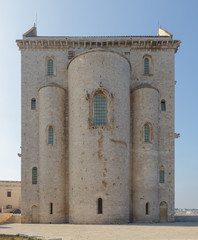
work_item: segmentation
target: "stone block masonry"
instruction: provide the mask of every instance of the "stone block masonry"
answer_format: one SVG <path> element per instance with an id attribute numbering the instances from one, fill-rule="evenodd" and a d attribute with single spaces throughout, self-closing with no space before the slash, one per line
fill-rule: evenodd
<path id="1" fill-rule="evenodd" d="M 174 111 L 175 101 L 174 56 L 181 42 L 172 39 L 172 35 L 161 28 L 158 36 L 80 37 L 47 37 L 37 36 L 35 26 L 23 35 L 23 40 L 17 40 L 17 45 L 21 51 L 22 63 L 22 198 L 21 203 L 23 223 L 52 223 L 103 224 L 137 222 L 147 222 L 174 221 Z"/>

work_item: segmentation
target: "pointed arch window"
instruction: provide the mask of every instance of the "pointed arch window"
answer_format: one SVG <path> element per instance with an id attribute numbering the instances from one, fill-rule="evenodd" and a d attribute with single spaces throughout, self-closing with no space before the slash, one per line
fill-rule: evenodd
<path id="1" fill-rule="evenodd" d="M 150 70 L 149 72 L 150 66 L 149 67 L 150 63 L 150 62 L 148 57 L 147 57 L 145 58 L 144 59 L 144 74 L 150 74 Z"/>
<path id="2" fill-rule="evenodd" d="M 161 101 L 161 111 L 166 111 L 166 102 L 163 98 Z"/>
<path id="3" fill-rule="evenodd" d="M 103 213 L 102 204 L 102 198 L 98 198 L 98 214 L 102 214 Z"/>
<path id="4" fill-rule="evenodd" d="M 48 75 L 54 75 L 54 63 L 52 59 L 49 59 L 47 63 L 47 71 Z"/>
<path id="5" fill-rule="evenodd" d="M 32 170 L 32 184 L 37 184 L 37 167 L 33 167 Z"/>
<path id="6" fill-rule="evenodd" d="M 144 125 L 144 142 L 151 142 L 151 128 L 149 124 L 148 123 Z"/>
<path id="7" fill-rule="evenodd" d="M 107 97 L 103 94 L 98 94 L 94 96 L 93 107 L 93 125 L 96 126 L 107 126 Z"/>
<path id="8" fill-rule="evenodd" d="M 31 100 L 31 110 L 36 110 L 36 100 L 37 99 L 33 98 Z"/>
<path id="9" fill-rule="evenodd" d="M 54 130 L 52 126 L 51 125 L 48 129 L 48 144 L 53 145 L 54 143 Z"/>

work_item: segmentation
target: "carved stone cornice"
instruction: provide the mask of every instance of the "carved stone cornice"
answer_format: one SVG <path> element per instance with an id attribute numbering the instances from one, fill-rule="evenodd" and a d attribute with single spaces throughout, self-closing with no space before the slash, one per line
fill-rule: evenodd
<path id="1" fill-rule="evenodd" d="M 30 39 L 26 38 L 22 40 L 16 40 L 17 44 L 20 50 L 23 49 L 61 49 L 82 48 L 86 49 L 95 48 L 114 48 L 119 47 L 117 48 L 124 47 L 122 48 L 141 49 L 174 49 L 176 52 L 181 42 L 178 40 L 173 40 L 169 38 L 152 37 L 152 38 L 141 37 L 140 36 L 138 40 L 136 36 L 133 40 L 133 38 L 125 37 L 116 39 L 113 36 L 112 39 L 103 39 L 99 37 L 94 38 L 94 37 L 87 38 L 81 39 L 83 38 L 73 38 L 47 39 L 49 38 L 44 39 L 35 37 Z"/>

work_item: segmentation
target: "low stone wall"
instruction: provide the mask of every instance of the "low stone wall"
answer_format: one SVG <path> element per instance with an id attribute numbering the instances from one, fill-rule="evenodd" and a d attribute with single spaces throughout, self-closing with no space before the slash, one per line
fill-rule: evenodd
<path id="1" fill-rule="evenodd" d="M 198 222 L 198 215 L 177 215 L 179 216 L 175 216 L 175 222 Z"/>
<path id="2" fill-rule="evenodd" d="M 0 224 L 15 223 L 21 223 L 21 214 L 4 213 L 0 213 Z"/>
<path id="3" fill-rule="evenodd" d="M 12 218 L 10 217 L 14 214 L 10 213 L 0 213 L 0 224 L 2 224 L 6 222 L 9 218 Z"/>
<path id="4" fill-rule="evenodd" d="M 6 224 L 9 223 L 21 223 L 21 214 L 13 214 L 6 222 Z"/>

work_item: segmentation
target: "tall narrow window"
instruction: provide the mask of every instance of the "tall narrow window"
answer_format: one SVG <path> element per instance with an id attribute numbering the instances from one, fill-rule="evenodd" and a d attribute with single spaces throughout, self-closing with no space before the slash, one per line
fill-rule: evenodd
<path id="1" fill-rule="evenodd" d="M 54 73 L 53 64 L 53 60 L 51 59 L 49 59 L 47 65 L 47 71 L 48 75 L 53 75 Z"/>
<path id="2" fill-rule="evenodd" d="M 149 203 L 147 201 L 146 206 L 146 210 L 145 208 L 146 212 L 146 215 L 149 215 Z"/>
<path id="3" fill-rule="evenodd" d="M 53 214 L 53 203 L 50 203 L 50 214 Z"/>
<path id="4" fill-rule="evenodd" d="M 161 111 L 166 111 L 166 102 L 163 98 L 161 101 Z"/>
<path id="5" fill-rule="evenodd" d="M 151 130 L 149 124 L 145 124 L 144 127 L 144 142 L 150 142 L 150 134 Z"/>
<path id="6" fill-rule="evenodd" d="M 102 206 L 102 199 L 100 197 L 98 200 L 98 214 L 102 214 L 103 213 Z"/>
<path id="7" fill-rule="evenodd" d="M 160 169 L 159 175 L 159 179 L 160 183 L 164 183 L 165 181 L 165 173 L 163 165 Z"/>
<path id="8" fill-rule="evenodd" d="M 105 95 L 103 94 L 97 94 L 94 98 L 94 102 L 93 106 L 94 110 L 93 108 L 94 114 L 93 113 L 94 120 L 93 125 L 96 126 L 106 126 L 107 124 L 107 99 Z"/>
<path id="9" fill-rule="evenodd" d="M 37 99 L 33 98 L 31 100 L 31 110 L 36 110 L 36 100 Z"/>
<path id="10" fill-rule="evenodd" d="M 144 58 L 144 74 L 149 74 L 150 73 L 149 70 L 149 58 Z"/>
<path id="11" fill-rule="evenodd" d="M 32 170 L 32 184 L 37 184 L 37 167 L 33 167 Z"/>
<path id="12" fill-rule="evenodd" d="M 48 130 L 48 144 L 49 144 L 53 145 L 54 143 L 54 131 L 53 127 L 50 126 Z"/>

